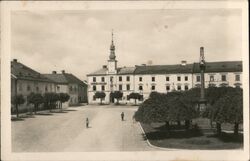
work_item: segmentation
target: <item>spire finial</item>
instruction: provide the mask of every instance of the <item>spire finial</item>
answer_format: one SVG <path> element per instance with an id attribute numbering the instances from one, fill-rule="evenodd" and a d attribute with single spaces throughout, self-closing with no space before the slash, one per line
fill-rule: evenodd
<path id="1" fill-rule="evenodd" d="M 112 30 L 112 44 L 113 42 L 113 28 Z"/>

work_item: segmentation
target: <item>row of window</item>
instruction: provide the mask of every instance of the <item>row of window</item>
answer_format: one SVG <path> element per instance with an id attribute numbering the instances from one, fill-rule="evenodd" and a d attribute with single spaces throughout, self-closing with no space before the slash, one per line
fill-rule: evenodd
<path id="1" fill-rule="evenodd" d="M 130 90 L 130 85 L 128 83 L 126 86 L 126 90 Z M 103 91 L 105 91 L 105 86 L 103 84 L 101 87 L 102 92 Z M 96 85 L 93 85 L 93 91 L 96 91 L 97 90 Z M 121 85 L 119 85 L 119 90 L 123 90 L 123 86 Z"/>
<path id="2" fill-rule="evenodd" d="M 223 81 L 227 81 L 227 76 L 225 75 L 221 75 L 221 80 Z M 240 75 L 238 74 L 236 75 L 235 76 L 235 81 L 240 81 Z M 196 76 L 196 81 L 198 82 L 202 81 L 201 80 L 200 76 Z M 214 81 L 214 75 L 210 75 L 210 81 Z M 177 76 L 177 81 L 181 81 L 181 76 Z M 155 82 L 155 77 L 153 77 L 155 76 L 151 77 L 151 81 L 154 82 Z M 143 77 L 139 77 L 139 82 L 142 82 L 143 81 Z M 170 77 L 168 75 L 166 78 L 166 81 L 170 81 Z M 126 81 L 130 81 L 130 76 L 127 76 L 126 79 Z M 184 76 L 184 80 L 187 81 L 188 81 L 188 76 Z M 101 77 L 101 81 L 104 82 L 105 82 L 105 77 Z M 122 80 L 122 76 L 119 76 L 118 80 L 121 82 Z M 96 82 L 96 77 L 93 77 L 93 82 Z M 112 80 L 112 76 L 110 80 L 111 82 Z"/>
<path id="3" fill-rule="evenodd" d="M 31 91 L 31 86 L 29 85 L 27 85 L 26 90 L 26 91 L 30 92 L 28 91 Z M 23 91 L 23 87 L 22 84 L 19 84 L 19 91 Z M 38 92 L 40 90 L 39 86 L 36 86 L 35 90 Z M 45 85 L 44 89 L 47 93 L 48 90 L 48 87 L 46 86 Z M 52 90 L 52 87 L 49 88 Z"/>

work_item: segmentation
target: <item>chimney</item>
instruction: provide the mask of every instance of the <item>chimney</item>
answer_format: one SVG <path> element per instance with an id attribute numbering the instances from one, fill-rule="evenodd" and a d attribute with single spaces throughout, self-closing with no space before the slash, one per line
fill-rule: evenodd
<path id="1" fill-rule="evenodd" d="M 57 74 L 57 72 L 56 71 L 52 71 L 52 74 Z"/>
<path id="2" fill-rule="evenodd" d="M 65 74 L 65 70 L 62 70 L 62 74 Z"/>
<path id="3" fill-rule="evenodd" d="M 17 62 L 17 59 L 13 59 L 13 62 Z"/>
<path id="4" fill-rule="evenodd" d="M 103 65 L 103 69 L 106 69 L 107 67 L 107 65 Z"/>
<path id="5" fill-rule="evenodd" d="M 181 62 L 181 66 L 185 66 L 187 63 L 187 61 L 183 60 Z"/>

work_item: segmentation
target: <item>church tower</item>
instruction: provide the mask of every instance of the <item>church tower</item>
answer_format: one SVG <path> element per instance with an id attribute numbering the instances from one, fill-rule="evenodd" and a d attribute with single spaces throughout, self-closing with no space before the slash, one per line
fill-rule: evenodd
<path id="1" fill-rule="evenodd" d="M 115 46 L 113 40 L 113 29 L 112 32 L 112 39 L 110 49 L 110 53 L 108 63 L 108 74 L 116 74 L 117 70 L 117 62 L 115 54 Z"/>

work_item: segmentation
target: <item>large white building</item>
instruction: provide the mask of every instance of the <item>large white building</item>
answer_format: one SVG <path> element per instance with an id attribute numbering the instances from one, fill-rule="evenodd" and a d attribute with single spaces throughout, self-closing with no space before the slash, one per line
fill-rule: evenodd
<path id="1" fill-rule="evenodd" d="M 163 93 L 175 90 L 187 90 L 195 87 L 199 87 L 201 83 L 200 68 L 198 63 L 187 64 L 187 62 L 182 60 L 180 64 L 170 65 L 137 65 L 134 67 L 117 67 L 117 62 L 115 54 L 115 47 L 112 35 L 112 40 L 110 48 L 110 53 L 108 63 L 108 65 L 104 65 L 101 69 L 87 75 L 88 79 L 88 103 L 97 103 L 101 101 L 94 98 L 95 92 L 102 91 L 106 93 L 106 98 L 102 101 L 105 103 L 113 103 L 114 101 L 110 94 L 115 91 L 123 91 L 123 99 L 119 102 L 129 103 L 129 99 L 128 101 L 126 96 L 133 92 L 139 93 L 143 95 L 143 101 L 147 98 L 152 91 L 155 91 Z M 206 62 L 205 79 L 205 88 L 212 86 L 224 86 L 241 87 L 242 70 L 242 61 L 225 61 L 223 62 Z"/>

